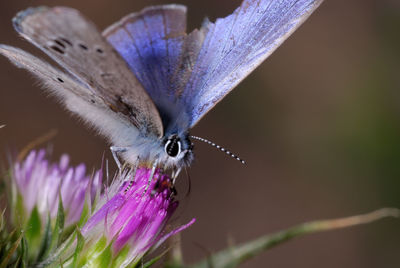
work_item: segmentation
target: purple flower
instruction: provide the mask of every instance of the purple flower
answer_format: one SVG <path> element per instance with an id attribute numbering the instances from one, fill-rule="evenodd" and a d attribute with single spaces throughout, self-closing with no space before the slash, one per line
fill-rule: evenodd
<path id="1" fill-rule="evenodd" d="M 115 179 L 112 185 L 108 188 L 108 192 L 112 197 L 104 201 L 102 206 L 98 210 L 88 221 L 82 229 L 82 233 L 86 241 L 93 241 L 95 244 L 101 236 L 107 238 L 107 244 L 112 243 L 112 253 L 115 256 L 124 249 L 129 252 L 120 267 L 136 264 L 145 253 L 157 247 L 170 236 L 190 226 L 194 221 L 194 219 L 187 224 L 167 234 L 163 232 L 167 222 L 178 206 L 178 202 L 174 200 L 171 180 L 168 175 L 162 174 L 160 170 L 156 170 L 151 181 L 150 185 L 148 185 L 151 174 L 151 169 L 142 167 L 137 169 L 135 175 L 128 172 Z"/>
<path id="2" fill-rule="evenodd" d="M 67 226 L 77 222 L 80 218 L 85 201 L 86 194 L 90 188 L 89 197 L 93 200 L 96 194 L 100 192 L 101 188 L 102 175 L 101 171 L 97 171 L 92 178 L 86 175 L 86 168 L 83 163 L 75 167 L 69 167 L 69 156 L 63 155 L 58 163 L 50 163 L 46 158 L 46 153 L 44 149 L 37 151 L 31 151 L 24 161 L 15 163 L 13 169 L 13 177 L 18 190 L 23 200 L 23 204 L 26 212 L 29 216 L 34 208 L 36 207 L 44 223 L 49 214 L 52 219 L 56 217 L 58 209 L 60 195 L 61 195 L 65 217 L 65 223 Z"/>

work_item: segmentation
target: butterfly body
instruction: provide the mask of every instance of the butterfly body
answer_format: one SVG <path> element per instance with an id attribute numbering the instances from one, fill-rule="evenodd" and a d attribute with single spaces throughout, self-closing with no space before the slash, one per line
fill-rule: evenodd
<path id="1" fill-rule="evenodd" d="M 132 165 L 148 164 L 177 169 L 190 164 L 193 159 L 192 144 L 189 138 L 189 131 L 205 114 L 266 58 L 315 10 L 322 0 L 245 0 L 234 13 L 213 23 L 207 21 L 198 29 L 186 34 L 186 7 L 179 5 L 167 5 L 145 8 L 140 12 L 130 14 L 108 28 L 102 33 L 88 20 L 74 9 L 65 7 L 46 7 L 30 8 L 17 14 L 13 21 L 14 27 L 19 34 L 51 57 L 60 67 L 54 66 L 20 49 L 0 44 L 0 53 L 7 57 L 17 66 L 28 70 L 40 79 L 48 91 L 57 97 L 66 108 L 108 139 L 117 154 Z"/>

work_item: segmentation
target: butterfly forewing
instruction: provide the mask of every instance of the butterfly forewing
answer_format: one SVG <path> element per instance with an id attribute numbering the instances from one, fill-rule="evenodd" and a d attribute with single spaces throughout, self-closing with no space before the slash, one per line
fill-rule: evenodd
<path id="1" fill-rule="evenodd" d="M 109 41 L 128 63 L 130 67 L 145 87 L 164 116 L 165 110 L 172 111 L 178 106 L 179 115 L 185 113 L 188 122 L 179 127 L 191 128 L 218 102 L 275 50 L 318 6 L 323 0 L 244 0 L 239 8 L 232 14 L 224 18 L 217 19 L 215 23 L 205 22 L 201 28 L 189 34 L 185 34 L 186 9 L 179 5 L 167 5 L 147 8 L 138 13 L 130 14 L 103 32 Z M 176 120 L 178 114 L 174 112 L 171 117 Z M 167 99 L 167 108 L 163 107 Z"/>
<path id="2" fill-rule="evenodd" d="M 191 126 L 195 125 L 199 120 L 206 113 L 252 71 L 276 49 L 320 4 L 323 0 L 244 0 L 239 8 L 230 15 L 213 23 L 207 24 L 203 27 L 207 33 L 198 57 L 184 91 L 184 97 L 187 108 L 191 115 Z"/>
<path id="3" fill-rule="evenodd" d="M 186 7 L 178 5 L 171 5 L 167 6 L 159 6 L 146 8 L 140 12 L 130 14 L 108 28 L 102 33 L 125 60 L 136 76 L 153 99 L 173 97 L 171 77 L 175 70 L 179 56 L 186 33 Z"/>
<path id="4" fill-rule="evenodd" d="M 38 78 L 39 78 L 49 91 L 60 99 L 66 106 L 69 110 L 79 115 L 92 126 L 93 126 L 101 133 L 111 140 L 116 142 L 120 139 L 122 134 L 133 137 L 137 135 L 137 129 L 132 127 L 130 122 L 124 118 L 116 115 L 114 112 L 109 112 L 108 106 L 98 95 L 93 93 L 92 90 L 87 87 L 73 77 L 66 73 L 61 71 L 42 60 L 20 49 L 4 45 L 0 45 L 0 54 L 4 55 L 13 63 L 19 67 L 28 70 Z"/>
<path id="5" fill-rule="evenodd" d="M 163 126 L 157 110 L 153 102 L 129 68 L 125 62 L 106 40 L 102 36 L 95 26 L 74 9 L 59 7 L 51 8 L 41 7 L 39 8 L 31 8 L 20 13 L 14 18 L 13 22 L 16 29 L 21 35 L 44 51 L 66 70 L 78 81 L 106 104 L 108 110 L 112 111 L 128 121 L 146 135 L 154 135 L 160 138 L 163 134 Z"/>
<path id="6" fill-rule="evenodd" d="M 197 30 L 190 35 L 186 35 L 186 7 L 181 5 L 173 5 L 165 5 L 148 7 L 139 12 L 129 14 L 116 23 L 112 25 L 103 32 L 104 36 L 126 61 L 131 69 L 154 101 L 158 108 L 165 124 L 165 128 L 168 129 L 169 123 L 174 121 L 181 113 L 188 114 L 180 118 L 187 118 L 186 122 L 180 122 L 180 128 L 189 128 L 189 115 L 186 110 L 187 106 L 182 102 L 180 98 L 188 78 L 190 77 L 191 69 L 195 61 L 201 46 L 204 34 Z"/>

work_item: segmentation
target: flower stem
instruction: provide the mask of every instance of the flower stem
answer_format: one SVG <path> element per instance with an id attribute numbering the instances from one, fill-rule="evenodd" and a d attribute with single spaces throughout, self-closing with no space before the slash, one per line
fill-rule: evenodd
<path id="1" fill-rule="evenodd" d="M 320 220 L 304 223 L 273 234 L 264 236 L 243 244 L 220 251 L 205 260 L 190 267 L 193 268 L 205 268 L 209 267 L 222 268 L 229 268 L 238 266 L 241 263 L 268 249 L 299 236 L 314 233 L 344 228 L 369 223 L 388 217 L 400 218 L 400 210 L 395 208 L 384 208 L 365 214 L 342 218 L 326 220 Z"/>

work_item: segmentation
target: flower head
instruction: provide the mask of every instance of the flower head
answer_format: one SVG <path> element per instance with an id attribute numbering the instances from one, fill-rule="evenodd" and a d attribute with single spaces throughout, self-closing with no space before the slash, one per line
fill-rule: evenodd
<path id="1" fill-rule="evenodd" d="M 77 222 L 80 218 L 84 206 L 86 193 L 90 190 L 91 203 L 97 192 L 100 192 L 101 186 L 102 175 L 101 171 L 97 171 L 92 178 L 86 175 L 86 168 L 84 164 L 73 167 L 69 167 L 69 156 L 63 155 L 58 163 L 50 163 L 46 158 L 46 151 L 42 149 L 38 151 L 31 151 L 25 159 L 21 162 L 16 162 L 13 167 L 13 179 L 15 182 L 17 190 L 22 198 L 26 215 L 30 215 L 33 210 L 37 209 L 43 223 L 49 215 L 52 220 L 56 217 L 58 209 L 60 196 L 61 196 L 65 217 L 65 225 L 70 225 Z"/>
<path id="2" fill-rule="evenodd" d="M 50 163 L 46 158 L 46 154 L 44 150 L 30 152 L 25 160 L 16 162 L 12 169 L 12 176 L 18 198 L 15 207 L 15 216 L 20 219 L 21 226 L 29 248 L 29 263 L 38 263 L 45 266 L 51 263 L 60 262 L 67 267 L 122 267 L 131 266 L 138 263 L 146 253 L 150 252 L 159 246 L 170 236 L 190 226 L 194 220 L 170 232 L 165 232 L 165 227 L 168 221 L 178 206 L 178 202 L 174 198 L 174 193 L 170 177 L 159 170 L 153 170 L 143 167 L 124 172 L 115 177 L 111 185 L 107 187 L 104 193 L 100 195 L 102 175 L 101 171 L 97 171 L 92 178 L 86 175 L 85 165 L 81 164 L 75 167 L 69 167 L 69 156 L 63 155 L 58 163 Z M 89 205 L 91 209 L 85 209 L 85 204 Z M 78 222 L 82 229 L 76 228 Z M 88 219 L 81 215 L 89 215 Z M 59 214 L 61 206 L 63 212 Z M 68 226 L 73 228 L 64 228 Z"/>
<path id="3" fill-rule="evenodd" d="M 88 221 L 82 229 L 82 233 L 86 241 L 90 240 L 94 243 L 97 243 L 97 249 L 104 250 L 108 247 L 114 256 L 118 255 L 121 251 L 128 252 L 123 262 L 118 264 L 122 267 L 136 263 L 142 258 L 144 254 L 158 246 L 170 236 L 186 228 L 194 222 L 194 220 L 187 224 L 167 234 L 163 233 L 166 223 L 178 206 L 178 202 L 174 200 L 173 195 L 171 180 L 168 175 L 162 174 L 160 170 L 156 170 L 152 177 L 152 170 L 148 168 L 137 168 L 135 175 L 129 172 L 116 179 L 110 187 L 111 192 L 115 185 L 121 185 L 113 196 L 105 202 L 93 216 Z M 105 245 L 100 249 L 97 242 L 104 237 L 110 247 Z"/>

